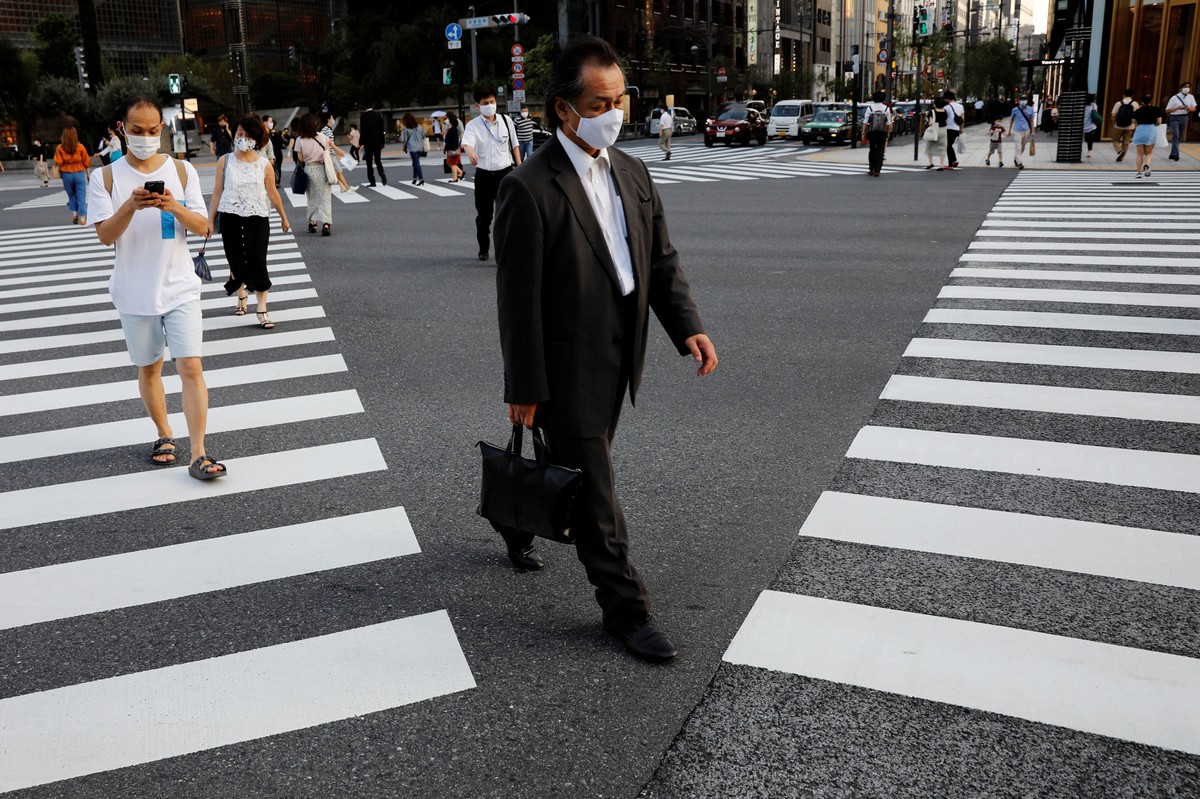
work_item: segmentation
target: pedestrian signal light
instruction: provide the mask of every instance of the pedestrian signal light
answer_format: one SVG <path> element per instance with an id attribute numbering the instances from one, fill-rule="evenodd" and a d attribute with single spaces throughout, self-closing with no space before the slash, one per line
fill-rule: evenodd
<path id="1" fill-rule="evenodd" d="M 922 36 L 926 36 L 930 35 L 930 23 L 928 7 L 922 6 L 918 12 L 918 35 Z"/>
<path id="2" fill-rule="evenodd" d="M 182 84 L 181 75 L 176 73 L 172 73 L 168 75 L 168 85 L 170 94 L 174 95 L 178 95 L 182 94 Z"/>
<path id="3" fill-rule="evenodd" d="M 442 81 L 444 85 L 452 85 L 452 68 L 447 67 L 442 69 Z"/>

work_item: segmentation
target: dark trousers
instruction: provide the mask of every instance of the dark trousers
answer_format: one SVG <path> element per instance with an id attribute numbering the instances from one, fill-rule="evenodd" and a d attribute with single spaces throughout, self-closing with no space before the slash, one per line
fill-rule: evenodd
<path id="1" fill-rule="evenodd" d="M 282 167 L 284 156 L 282 150 L 277 149 L 274 159 L 274 167 L 276 188 L 281 187 Z"/>
<path id="2" fill-rule="evenodd" d="M 958 162 L 957 155 L 955 151 L 955 143 L 960 134 L 960 131 L 946 128 L 947 138 L 947 148 L 948 162 L 950 166 L 957 166 Z"/>
<path id="3" fill-rule="evenodd" d="M 870 172 L 879 172 L 882 168 L 887 140 L 888 135 L 886 131 L 880 131 L 878 132 L 867 132 L 867 138 L 869 149 L 868 163 Z"/>
<path id="4" fill-rule="evenodd" d="M 381 157 L 382 145 L 377 146 L 371 145 L 363 145 L 362 148 L 367 170 L 368 184 L 375 184 L 374 168 L 378 168 L 379 174 L 382 181 L 386 186 L 386 176 L 381 161 Z"/>
<path id="5" fill-rule="evenodd" d="M 493 219 L 495 201 L 498 188 L 502 178 L 511 171 L 512 166 L 501 170 L 491 171 L 476 168 L 474 175 L 474 200 L 477 213 L 476 224 L 478 245 L 480 254 L 487 254 L 490 248 L 490 230 Z"/>
<path id="6" fill-rule="evenodd" d="M 267 255 L 270 233 L 268 217 L 254 216 L 241 216 L 221 211 L 219 218 L 223 249 L 229 264 L 230 278 L 224 285 L 227 294 L 232 295 L 244 285 L 250 291 L 268 291 L 272 286 L 267 269 Z"/>

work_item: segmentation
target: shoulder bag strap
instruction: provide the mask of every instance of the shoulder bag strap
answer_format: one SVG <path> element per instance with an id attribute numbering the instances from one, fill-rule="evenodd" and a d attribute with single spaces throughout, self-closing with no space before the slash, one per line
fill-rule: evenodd
<path id="1" fill-rule="evenodd" d="M 102 167 L 102 178 L 106 193 L 111 197 L 113 181 L 112 172 L 112 165 L 106 165 Z"/>
<path id="2" fill-rule="evenodd" d="M 178 159 L 171 159 L 175 165 L 175 168 L 183 189 L 186 191 L 188 182 L 188 177 L 184 163 Z"/>

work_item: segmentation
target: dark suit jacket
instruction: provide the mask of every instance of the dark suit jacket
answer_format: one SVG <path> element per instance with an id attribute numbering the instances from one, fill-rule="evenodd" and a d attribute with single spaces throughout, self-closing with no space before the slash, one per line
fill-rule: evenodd
<path id="1" fill-rule="evenodd" d="M 631 397 L 635 401 L 644 362 L 649 314 L 651 308 L 681 354 L 687 354 L 686 338 L 704 331 L 675 250 L 670 242 L 661 201 L 644 163 L 613 148 L 608 149 L 613 176 L 622 201 L 635 279 L 635 314 L 626 310 L 630 298 L 621 297 L 617 272 L 596 217 L 568 154 L 555 136 L 503 180 L 498 191 L 495 229 L 499 322 L 505 374 L 505 402 L 539 404 L 537 422 L 552 433 L 576 437 L 597 437 L 606 431 L 627 379 Z"/>
<path id="2" fill-rule="evenodd" d="M 385 124 L 382 116 L 378 111 L 370 110 L 362 112 L 359 122 L 360 128 L 360 144 L 365 147 L 381 148 L 385 142 Z"/>

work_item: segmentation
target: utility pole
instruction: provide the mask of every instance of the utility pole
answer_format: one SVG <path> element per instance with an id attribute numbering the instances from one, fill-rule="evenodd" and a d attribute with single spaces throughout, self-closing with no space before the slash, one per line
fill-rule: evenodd
<path id="1" fill-rule="evenodd" d="M 477 84 L 478 80 L 477 51 L 477 31 L 472 27 L 471 34 L 471 54 L 472 76 L 472 82 Z M 476 6 L 469 6 L 470 15 L 474 18 Z"/>
<path id="2" fill-rule="evenodd" d="M 712 64 L 713 58 L 712 43 L 712 0 L 706 0 L 707 5 L 706 24 L 707 64 L 707 113 L 714 116 L 713 95 L 713 77 Z"/>
<path id="3" fill-rule="evenodd" d="M 895 37 L 895 0 L 889 0 L 887 32 L 888 51 L 885 63 L 885 80 L 886 102 L 890 105 L 893 101 L 893 73 L 892 62 L 896 58 Z"/>

